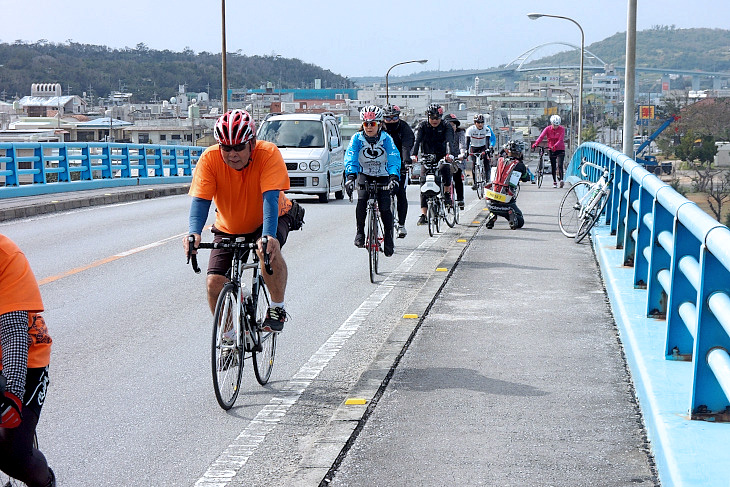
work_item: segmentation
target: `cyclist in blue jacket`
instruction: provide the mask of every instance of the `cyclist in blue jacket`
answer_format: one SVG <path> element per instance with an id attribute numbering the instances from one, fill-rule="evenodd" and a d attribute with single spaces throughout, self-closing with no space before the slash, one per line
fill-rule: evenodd
<path id="1" fill-rule="evenodd" d="M 391 256 L 394 250 L 393 237 L 393 216 L 391 211 L 389 193 L 397 188 L 400 177 L 401 159 L 400 154 L 390 135 L 382 130 L 383 111 L 379 106 L 372 105 L 363 108 L 360 113 L 362 128 L 352 138 L 345 154 L 346 191 L 351 197 L 357 179 L 358 189 L 358 200 L 356 208 L 356 235 L 354 243 L 356 247 L 363 247 L 365 242 L 365 234 L 364 230 L 368 199 L 367 182 L 374 180 L 380 185 L 388 185 L 388 191 L 378 191 L 377 199 L 384 229 L 384 256 Z"/>

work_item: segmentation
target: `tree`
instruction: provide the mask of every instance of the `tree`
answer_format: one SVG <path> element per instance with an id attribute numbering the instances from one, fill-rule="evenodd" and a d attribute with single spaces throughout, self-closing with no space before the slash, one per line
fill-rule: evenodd
<path id="1" fill-rule="evenodd" d="M 719 180 L 715 183 L 713 176 L 710 177 L 707 189 L 707 201 L 713 214 L 718 221 L 721 221 L 722 211 L 725 202 L 730 200 L 730 170 L 726 170 L 721 173 Z"/>
<path id="2" fill-rule="evenodd" d="M 582 142 L 586 142 L 595 141 L 597 137 L 598 133 L 597 129 L 592 123 L 587 126 L 583 127 L 581 137 Z"/>

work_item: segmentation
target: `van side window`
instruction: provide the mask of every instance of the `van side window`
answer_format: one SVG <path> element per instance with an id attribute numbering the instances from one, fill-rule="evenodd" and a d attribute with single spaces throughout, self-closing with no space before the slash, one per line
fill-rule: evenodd
<path id="1" fill-rule="evenodd" d="M 333 123 L 328 121 L 326 124 L 327 130 L 328 146 L 330 145 L 330 141 L 333 136 L 339 140 L 339 139 L 337 131 L 337 127 Z M 330 146 L 330 149 L 333 149 L 339 147 L 339 145 L 333 145 L 335 146 Z"/>

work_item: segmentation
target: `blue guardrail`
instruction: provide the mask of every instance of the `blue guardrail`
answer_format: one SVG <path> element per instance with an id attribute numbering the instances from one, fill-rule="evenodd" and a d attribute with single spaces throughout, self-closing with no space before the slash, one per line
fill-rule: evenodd
<path id="1" fill-rule="evenodd" d="M 0 199 L 49 193 L 121 186 L 190 182 L 195 164 L 205 148 L 194 146 L 132 144 L 89 142 L 70 142 L 66 143 L 0 143 Z"/>
<path id="2" fill-rule="evenodd" d="M 584 159 L 610 169 L 614 174 L 611 194 L 604 215 L 592 231 L 592 238 L 636 389 L 662 486 L 729 486 L 730 482 L 730 315 L 730 230 L 624 154 L 598 143 L 584 143 L 574 154 L 568 169 L 569 181 L 579 178 L 579 164 Z M 602 172 L 588 167 L 589 179 L 596 181 Z"/>

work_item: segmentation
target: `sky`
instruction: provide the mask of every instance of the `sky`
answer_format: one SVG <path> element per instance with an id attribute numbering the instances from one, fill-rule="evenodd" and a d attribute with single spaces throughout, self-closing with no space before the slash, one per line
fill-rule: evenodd
<path id="1" fill-rule="evenodd" d="M 626 30 L 628 0 L 470 0 L 455 2 L 444 0 L 363 0 L 351 2 L 327 0 L 276 0 L 272 1 L 226 0 L 226 31 L 227 51 L 250 55 L 280 55 L 286 58 L 297 58 L 344 76 L 383 76 L 393 64 L 414 59 L 429 59 L 427 64 L 406 64 L 391 70 L 391 77 L 424 70 L 483 69 L 509 63 L 528 50 L 543 44 L 559 41 L 580 46 L 580 30 L 569 21 L 550 18 L 529 20 L 526 14 L 534 12 L 571 17 L 585 30 L 585 46 Z M 96 0 L 75 0 L 71 2 L 0 0 L 0 11 L 3 15 L 0 42 L 36 42 L 43 39 L 56 43 L 73 42 L 123 48 L 143 43 L 152 49 L 179 51 L 189 48 L 196 52 L 221 53 L 221 0 L 128 0 L 112 3 Z M 730 2 L 722 0 L 637 0 L 637 30 L 648 29 L 655 25 L 673 25 L 679 28 L 730 28 Z M 557 52 L 555 47 L 539 50 L 532 59 Z"/>

